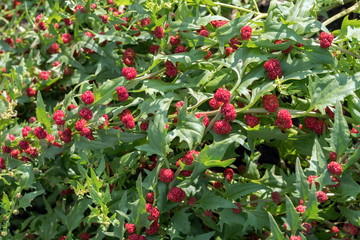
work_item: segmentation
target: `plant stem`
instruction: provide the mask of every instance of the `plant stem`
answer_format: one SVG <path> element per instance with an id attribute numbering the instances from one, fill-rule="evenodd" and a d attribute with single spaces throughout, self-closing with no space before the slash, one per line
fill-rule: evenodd
<path id="1" fill-rule="evenodd" d="M 360 59 L 360 55 L 358 55 L 346 49 L 340 47 L 336 45 L 332 45 L 333 48 L 337 49 L 346 54 L 348 54 L 356 58 Z"/>
<path id="2" fill-rule="evenodd" d="M 214 4 L 221 6 L 230 8 L 235 9 L 246 12 L 251 13 L 255 13 L 253 14 L 259 15 L 263 13 L 253 11 L 251 10 L 240 7 L 239 7 L 232 5 L 219 2 L 214 2 Z"/>
<path id="3" fill-rule="evenodd" d="M 359 9 L 360 7 L 360 2 L 355 3 L 353 6 L 352 6 L 337 14 L 333 16 L 324 22 L 323 23 L 324 26 L 326 26 L 340 18 L 350 13 Z"/>

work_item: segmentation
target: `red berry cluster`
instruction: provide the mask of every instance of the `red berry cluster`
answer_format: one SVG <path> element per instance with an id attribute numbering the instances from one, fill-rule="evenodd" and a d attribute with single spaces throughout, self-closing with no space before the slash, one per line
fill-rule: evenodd
<path id="1" fill-rule="evenodd" d="M 251 127 L 254 127 L 259 124 L 259 118 L 255 116 L 250 113 L 249 113 L 245 115 L 244 118 L 247 125 Z"/>
<path id="2" fill-rule="evenodd" d="M 131 80 L 135 78 L 136 78 L 137 74 L 136 69 L 133 67 L 124 67 L 122 70 L 122 75 L 126 77 L 125 78 L 128 80 Z"/>
<path id="3" fill-rule="evenodd" d="M 177 74 L 178 70 L 176 66 L 177 65 L 175 65 L 170 61 L 166 61 L 165 63 L 166 71 L 167 72 L 165 72 L 167 76 L 171 77 L 175 77 Z"/>
<path id="4" fill-rule="evenodd" d="M 125 65 L 130 66 L 134 64 L 134 62 L 136 55 L 135 51 L 131 48 L 127 48 L 124 52 L 123 57 L 122 55 L 122 60 Z"/>
<path id="5" fill-rule="evenodd" d="M 265 95 L 262 97 L 263 103 L 264 108 L 268 111 L 271 112 L 276 112 L 279 106 L 279 102 L 277 96 L 273 94 L 269 94 L 271 95 Z"/>
<path id="6" fill-rule="evenodd" d="M 134 117 L 133 116 L 130 110 L 129 109 L 125 109 L 120 115 L 120 119 L 125 126 L 126 129 L 131 129 L 135 127 Z"/>
<path id="7" fill-rule="evenodd" d="M 181 188 L 177 187 L 172 187 L 174 188 L 171 188 L 167 195 L 167 199 L 172 202 L 182 202 L 186 197 L 186 193 Z"/>
<path id="8" fill-rule="evenodd" d="M 171 169 L 167 169 L 163 168 L 164 169 L 160 169 L 159 174 L 159 180 L 163 182 L 168 183 L 173 181 L 174 177 L 175 176 L 173 171 Z"/>
<path id="9" fill-rule="evenodd" d="M 329 48 L 331 45 L 334 38 L 334 35 L 331 33 L 321 32 L 319 37 L 320 43 L 320 47 L 323 48 Z"/>
<path id="10" fill-rule="evenodd" d="M 327 129 L 327 126 L 325 121 L 323 120 L 319 120 L 318 118 L 312 117 L 306 117 L 305 120 L 305 127 L 311 130 L 320 135 L 321 133 L 322 135 L 323 131 Z"/>
<path id="11" fill-rule="evenodd" d="M 86 104 L 92 104 L 95 100 L 94 95 L 92 91 L 88 91 L 84 92 L 81 96 L 81 100 Z"/>
<path id="12" fill-rule="evenodd" d="M 252 34 L 252 30 L 254 30 L 249 26 L 245 26 L 241 28 L 241 36 L 242 40 L 247 40 L 251 39 Z"/>
<path id="13" fill-rule="evenodd" d="M 126 87 L 122 86 L 118 86 L 120 87 L 116 87 L 116 93 L 119 101 L 127 101 L 129 97 L 128 91 L 127 91 Z"/>
<path id="14" fill-rule="evenodd" d="M 272 80 L 283 77 L 282 76 L 282 71 L 279 60 L 274 59 L 270 59 L 264 63 L 264 68 L 268 73 L 268 78 Z"/>
<path id="15" fill-rule="evenodd" d="M 292 127 L 292 120 L 291 115 L 289 111 L 285 109 L 280 109 L 278 112 L 276 121 L 275 122 L 276 126 L 277 126 L 282 129 L 288 129 Z"/>
<path id="16" fill-rule="evenodd" d="M 331 161 L 327 166 L 328 171 L 331 173 L 335 175 L 341 175 L 342 173 L 342 165 L 334 161 Z"/>

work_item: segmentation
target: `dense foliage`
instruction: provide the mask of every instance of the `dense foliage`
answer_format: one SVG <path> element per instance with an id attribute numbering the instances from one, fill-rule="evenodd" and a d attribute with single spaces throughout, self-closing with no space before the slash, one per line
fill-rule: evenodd
<path id="1" fill-rule="evenodd" d="M 359 148 L 360 110 L 360 20 L 349 18 L 349 13 L 359 11 L 360 2 L 352 1 L 336 18 L 329 18 L 327 11 L 343 1 L 298 0 L 294 1 L 271 1 L 267 13 L 259 11 L 256 1 L 171 0 L 45 1 L 15 1 L 0 2 L 0 144 L 1 236 L 5 239 L 191 239 L 358 239 L 360 223 L 360 152 Z M 339 28 L 326 28 L 330 23 L 341 17 Z"/>

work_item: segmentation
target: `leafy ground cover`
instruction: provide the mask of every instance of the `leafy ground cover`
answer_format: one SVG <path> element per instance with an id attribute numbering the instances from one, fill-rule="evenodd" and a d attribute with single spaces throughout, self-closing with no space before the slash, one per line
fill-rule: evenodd
<path id="1" fill-rule="evenodd" d="M 226 239 L 358 239 L 360 223 L 360 152 L 359 148 L 360 112 L 360 21 L 358 17 L 360 2 L 354 1 L 301 0 L 293 1 L 233 1 L 191 0 L 169 1 L 155 0 L 15 1 L 0 2 L 0 140 L 1 238 L 6 239 L 187 239 L 191 240 Z"/>

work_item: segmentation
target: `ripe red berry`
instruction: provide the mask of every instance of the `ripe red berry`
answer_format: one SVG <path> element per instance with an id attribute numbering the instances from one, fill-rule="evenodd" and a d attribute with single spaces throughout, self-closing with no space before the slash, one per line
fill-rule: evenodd
<path id="1" fill-rule="evenodd" d="M 242 205 L 240 203 L 236 203 L 234 204 L 238 207 L 236 208 L 232 208 L 232 211 L 236 214 L 237 214 L 241 213 L 242 209 Z"/>
<path id="2" fill-rule="evenodd" d="M 171 188 L 167 195 L 168 200 L 172 201 L 173 202 L 181 202 L 185 199 L 186 195 L 186 194 L 181 188 L 177 187 L 173 187 L 172 190 Z"/>
<path id="3" fill-rule="evenodd" d="M 75 127 L 75 128 L 77 131 L 81 131 L 85 126 L 86 128 L 87 123 L 88 122 L 84 119 L 80 119 L 76 122 Z"/>
<path id="4" fill-rule="evenodd" d="M 178 71 L 176 66 L 170 61 L 166 61 L 165 63 L 166 71 L 167 72 L 165 72 L 167 76 L 171 77 L 175 77 L 177 75 L 177 71 Z"/>
<path id="5" fill-rule="evenodd" d="M 186 47 L 181 45 L 180 45 L 176 47 L 174 51 L 175 54 L 178 53 L 186 52 Z"/>
<path id="6" fill-rule="evenodd" d="M 264 108 L 268 111 L 271 112 L 276 112 L 279 106 L 279 102 L 277 96 L 273 94 L 269 94 L 271 95 L 265 95 L 262 97 L 263 103 Z"/>
<path id="7" fill-rule="evenodd" d="M 292 236 L 291 235 L 290 240 L 302 240 L 302 237 L 300 236 Z"/>
<path id="8" fill-rule="evenodd" d="M 281 201 L 281 197 L 279 192 L 272 192 L 271 197 L 272 197 L 272 201 L 276 203 L 280 203 Z"/>
<path id="9" fill-rule="evenodd" d="M 323 203 L 327 201 L 328 197 L 323 191 L 317 191 L 316 194 L 318 202 Z"/>
<path id="10" fill-rule="evenodd" d="M 219 189 L 224 185 L 222 183 L 218 181 L 214 181 L 213 184 L 214 188 Z"/>
<path id="11" fill-rule="evenodd" d="M 127 48 L 124 52 L 123 56 L 123 60 L 125 58 L 134 59 L 136 56 L 136 52 L 131 48 Z"/>
<path id="12" fill-rule="evenodd" d="M 218 88 L 214 94 L 214 99 L 219 102 L 225 103 L 230 101 L 231 95 L 230 91 L 229 91 L 226 89 L 224 89 L 220 87 L 219 90 Z"/>
<path id="13" fill-rule="evenodd" d="M 146 131 L 147 130 L 149 126 L 149 122 L 142 122 L 140 125 L 140 129 Z"/>
<path id="14" fill-rule="evenodd" d="M 143 27 L 144 27 L 150 24 L 151 23 L 151 19 L 149 18 L 143 18 L 145 19 L 141 19 L 141 21 L 140 26 Z"/>
<path id="15" fill-rule="evenodd" d="M 41 71 L 39 75 L 39 79 L 45 81 L 49 79 L 50 77 L 50 73 L 47 71 Z"/>
<path id="16" fill-rule="evenodd" d="M 146 228 L 145 231 L 148 234 L 146 235 L 150 235 L 150 236 L 155 234 L 159 231 L 160 225 L 157 221 L 154 221 L 147 230 Z"/>
<path id="17" fill-rule="evenodd" d="M 251 127 L 254 127 L 259 124 L 259 118 L 255 116 L 254 116 L 250 113 L 249 113 L 244 116 L 246 124 Z"/>
<path id="18" fill-rule="evenodd" d="M 160 169 L 159 176 L 159 180 L 163 182 L 168 183 L 173 181 L 174 177 L 175 176 L 173 171 L 171 169 L 167 169 L 163 168 L 164 169 Z"/>
<path id="19" fill-rule="evenodd" d="M 333 174 L 336 175 L 341 175 L 342 173 L 342 165 L 334 161 L 330 162 L 327 166 L 328 171 Z"/>
<path id="20" fill-rule="evenodd" d="M 207 127 L 208 126 L 210 122 L 209 117 L 205 114 L 196 114 L 195 116 L 198 118 L 200 118 L 204 116 L 203 121 L 204 126 Z"/>
<path id="21" fill-rule="evenodd" d="M 88 91 L 84 92 L 81 96 L 81 100 L 86 104 L 92 104 L 95 100 L 94 95 L 92 91 Z"/>
<path id="22" fill-rule="evenodd" d="M 316 186 L 319 186 L 319 183 L 314 180 L 318 178 L 316 175 L 311 175 L 307 177 L 307 181 L 311 187 L 312 182 L 313 184 L 314 182 Z"/>
<path id="23" fill-rule="evenodd" d="M 160 47 L 159 45 L 151 45 L 149 48 L 149 52 L 153 54 L 155 54 L 159 51 Z"/>
<path id="24" fill-rule="evenodd" d="M 232 128 L 230 124 L 230 123 L 225 120 L 220 120 L 216 121 L 213 127 L 214 132 L 218 134 L 225 135 L 229 134 L 231 132 Z"/>
<path id="25" fill-rule="evenodd" d="M 88 120 L 92 119 L 93 115 L 92 111 L 90 109 L 86 108 L 82 108 L 79 112 L 79 114 L 83 119 Z"/>
<path id="26" fill-rule="evenodd" d="M 274 80 L 277 78 L 283 77 L 282 76 L 282 70 L 280 66 L 280 62 L 278 60 L 274 59 L 270 59 L 264 63 L 264 68 L 268 73 L 268 78 Z"/>
<path id="27" fill-rule="evenodd" d="M 156 207 L 149 203 L 146 203 L 146 211 L 151 214 L 148 217 L 149 220 L 152 221 L 157 221 L 160 215 L 160 211 Z"/>
<path id="28" fill-rule="evenodd" d="M 151 205 L 154 201 L 154 192 L 149 192 L 148 194 L 147 192 L 146 198 L 145 198 L 147 203 L 151 203 Z"/>
<path id="29" fill-rule="evenodd" d="M 36 96 L 37 93 L 36 90 L 30 87 L 26 89 L 26 94 L 29 98 L 30 97 Z"/>
<path id="30" fill-rule="evenodd" d="M 252 28 L 249 26 L 245 26 L 241 28 L 241 36 L 242 40 L 247 40 L 251 39 L 252 33 Z"/>
<path id="31" fill-rule="evenodd" d="M 63 131 L 58 131 L 58 134 L 62 142 L 63 141 L 65 143 L 69 143 L 71 140 L 72 135 L 72 131 L 68 128 L 67 128 Z"/>
<path id="32" fill-rule="evenodd" d="M 37 127 L 35 128 L 34 129 L 34 135 L 39 139 L 45 139 L 47 135 L 46 129 L 45 131 L 42 127 Z"/>
<path id="33" fill-rule="evenodd" d="M 281 52 L 285 54 L 291 53 L 289 52 L 292 50 L 293 46 L 291 45 L 286 49 Z M 275 40 L 274 44 L 280 44 L 288 41 L 286 40 Z"/>
<path id="34" fill-rule="evenodd" d="M 209 50 L 204 50 L 208 53 L 207 54 L 204 58 L 206 60 L 211 58 L 212 54 L 213 53 Z"/>
<path id="35" fill-rule="evenodd" d="M 353 235 L 355 235 L 359 233 L 359 231 L 358 227 L 357 227 L 350 223 L 345 223 L 343 227 L 343 231 L 348 234 Z"/>
<path id="36" fill-rule="evenodd" d="M 228 23 L 228 21 L 224 20 L 214 20 L 210 22 L 213 27 L 218 28 Z"/>
<path id="37" fill-rule="evenodd" d="M 275 122 L 276 126 L 282 129 L 288 129 L 292 127 L 292 120 L 291 115 L 289 111 L 285 109 L 280 109 L 278 112 L 276 121 Z"/>
<path id="38" fill-rule="evenodd" d="M 329 155 L 329 159 L 332 161 L 336 161 L 337 159 L 337 154 L 334 152 L 330 152 Z"/>
<path id="39" fill-rule="evenodd" d="M 153 32 L 153 33 L 156 38 L 160 39 L 164 37 L 164 30 L 161 26 L 157 26 Z"/>
<path id="40" fill-rule="evenodd" d="M 235 50 L 239 48 L 239 47 L 242 43 L 240 42 L 238 38 L 231 38 L 229 44 L 231 48 Z"/>
<path id="41" fill-rule="evenodd" d="M 306 127 L 318 134 L 322 134 L 325 128 L 326 129 L 327 127 L 325 121 L 321 120 L 316 119 L 318 118 L 312 117 L 306 117 L 305 120 L 305 127 Z"/>
<path id="42" fill-rule="evenodd" d="M 320 47 L 323 48 L 329 48 L 331 45 L 334 38 L 334 35 L 331 33 L 321 32 L 319 37 L 320 43 Z"/>
<path id="43" fill-rule="evenodd" d="M 170 40 L 169 41 L 171 45 L 176 46 L 180 44 L 181 42 L 181 40 L 179 36 L 170 36 Z"/>
<path id="44" fill-rule="evenodd" d="M 33 129 L 32 128 L 28 126 L 24 126 L 26 127 L 22 128 L 22 135 L 24 138 L 28 136 L 29 132 Z"/>
<path id="45" fill-rule="evenodd" d="M 299 205 L 296 207 L 295 206 L 295 210 L 299 213 L 304 213 L 306 210 L 306 206 L 301 204 Z"/>
<path id="46" fill-rule="evenodd" d="M 5 169 L 6 168 L 5 159 L 0 157 L 0 169 Z"/>
<path id="47" fill-rule="evenodd" d="M 218 101 L 214 98 L 212 98 L 211 100 L 210 98 L 209 105 L 210 107 L 214 109 L 214 110 L 219 109 L 219 108 L 222 104 L 222 102 Z"/>
<path id="48" fill-rule="evenodd" d="M 206 37 L 210 36 L 209 35 L 209 33 L 206 29 L 202 29 L 201 31 L 200 29 L 199 35 Z"/>
<path id="49" fill-rule="evenodd" d="M 225 179 L 228 181 L 231 181 L 233 179 L 234 173 L 233 169 L 229 168 L 225 169 L 223 174 Z"/>
<path id="50" fill-rule="evenodd" d="M 236 110 L 233 104 L 232 104 L 228 102 L 226 103 L 224 103 L 221 108 L 221 112 L 224 116 L 224 119 L 227 121 L 233 121 L 237 116 Z"/>
<path id="51" fill-rule="evenodd" d="M 130 234 L 132 234 L 136 232 L 136 225 L 134 224 L 129 223 L 125 223 L 124 228 L 125 228 L 127 233 Z"/>
<path id="52" fill-rule="evenodd" d="M 55 54 L 59 52 L 59 45 L 56 43 L 54 43 L 49 47 L 48 52 L 51 54 Z"/>
<path id="53" fill-rule="evenodd" d="M 115 89 L 116 91 L 117 96 L 119 101 L 127 101 L 129 97 L 129 95 L 127 91 L 126 87 L 122 86 L 120 86 Z"/>
<path id="54" fill-rule="evenodd" d="M 72 35 L 68 33 L 63 33 L 65 34 L 62 34 L 61 38 L 64 44 L 66 44 L 70 42 L 71 42 L 72 38 Z"/>
<path id="55" fill-rule="evenodd" d="M 133 67 L 124 67 L 122 70 L 122 75 L 126 77 L 125 78 L 128 80 L 131 80 L 135 78 L 136 78 L 137 74 L 136 69 Z"/>
<path id="56" fill-rule="evenodd" d="M 225 54 L 226 56 L 230 56 L 232 53 L 236 51 L 236 49 L 231 47 L 226 47 L 225 50 Z"/>
<path id="57" fill-rule="evenodd" d="M 65 115 L 65 113 L 61 110 L 56 110 L 53 115 L 53 119 L 55 120 L 56 124 L 56 125 L 60 125 L 61 126 L 65 124 L 65 119 L 64 121 Z"/>

